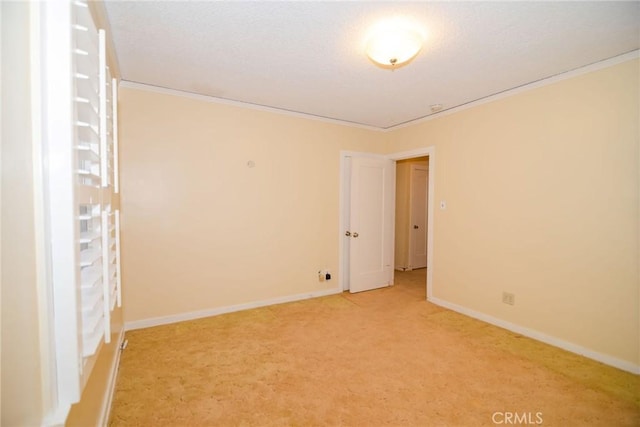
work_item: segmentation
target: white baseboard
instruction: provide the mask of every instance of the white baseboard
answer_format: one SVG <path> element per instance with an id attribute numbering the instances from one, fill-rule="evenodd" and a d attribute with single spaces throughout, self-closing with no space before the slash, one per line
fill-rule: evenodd
<path id="1" fill-rule="evenodd" d="M 432 296 L 429 301 L 437 305 L 494 325 L 528 337 L 583 356 L 634 374 L 640 375 L 640 365 L 597 352 L 561 339 L 464 307 Z M 261 307 L 342 293 L 342 289 L 333 289 L 325 290 L 299 294 L 235 305 L 153 318 L 130 322 L 126 322 L 124 330 L 127 331 L 169 324 Z M 113 376 L 105 420 L 108 421 L 108 412 L 115 382 L 115 376 L 120 355 L 114 365 Z M 120 337 L 120 345 L 123 337 Z"/>
<path id="2" fill-rule="evenodd" d="M 437 298 L 432 297 L 427 300 L 437 305 L 485 322 L 511 331 L 522 335 L 583 356 L 613 367 L 635 374 L 640 374 L 640 366 L 630 362 L 616 358 L 612 356 L 600 353 L 572 343 L 501 319 Z"/>
<path id="3" fill-rule="evenodd" d="M 118 336 L 116 354 L 111 366 L 107 387 L 107 390 L 102 403 L 99 421 L 99 426 L 107 427 L 109 419 L 113 397 L 114 396 L 117 376 L 121 353 L 121 347 L 124 340 L 124 327 Z"/>
<path id="4" fill-rule="evenodd" d="M 125 323 L 125 331 L 145 328 L 169 324 L 202 318 L 250 309 L 273 305 L 338 294 L 344 292 L 339 288 L 332 288 L 334 289 L 323 290 L 274 298 L 265 300 L 210 309 L 172 315 L 152 318 L 129 322 Z"/>

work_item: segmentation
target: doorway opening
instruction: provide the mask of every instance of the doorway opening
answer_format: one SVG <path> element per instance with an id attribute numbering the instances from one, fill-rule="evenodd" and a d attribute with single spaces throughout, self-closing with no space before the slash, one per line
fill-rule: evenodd
<path id="1" fill-rule="evenodd" d="M 394 266 L 395 270 L 404 271 L 427 267 L 427 218 L 428 182 L 428 174 L 429 160 L 428 156 L 401 160 L 396 162 L 395 222 L 395 249 Z"/>
<path id="2" fill-rule="evenodd" d="M 395 221 L 394 270 L 394 284 L 405 287 L 414 288 L 426 300 L 426 286 L 420 286 L 426 283 L 428 223 L 428 179 L 429 159 L 428 155 L 396 161 Z"/>
<path id="3" fill-rule="evenodd" d="M 389 158 L 397 162 L 410 159 L 422 158 L 426 158 L 428 166 L 427 177 L 427 204 L 426 213 L 427 219 L 426 242 L 426 272 L 423 284 L 426 288 L 426 300 L 432 299 L 433 267 L 433 260 L 434 256 L 433 243 L 434 231 L 435 183 L 435 174 L 436 166 L 435 147 L 431 146 L 408 151 L 399 152 L 389 155 Z"/>

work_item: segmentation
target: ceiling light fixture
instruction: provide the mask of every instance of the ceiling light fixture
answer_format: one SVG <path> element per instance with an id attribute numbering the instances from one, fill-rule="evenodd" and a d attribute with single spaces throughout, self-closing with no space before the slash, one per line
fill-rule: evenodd
<path id="1" fill-rule="evenodd" d="M 396 69 L 409 63 L 418 54 L 422 47 L 423 40 L 423 36 L 419 30 L 412 25 L 405 21 L 396 19 L 378 24 L 371 32 L 366 45 L 366 55 L 377 65 L 386 69 Z"/>

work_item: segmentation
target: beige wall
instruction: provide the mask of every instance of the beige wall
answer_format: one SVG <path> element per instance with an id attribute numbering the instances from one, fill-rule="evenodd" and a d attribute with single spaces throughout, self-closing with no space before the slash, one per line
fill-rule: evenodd
<path id="1" fill-rule="evenodd" d="M 130 322 L 333 288 L 336 282 L 317 282 L 317 269 L 328 267 L 338 278 L 338 226 L 339 150 L 346 150 L 399 152 L 432 145 L 436 147 L 435 201 L 447 200 L 448 210 L 434 210 L 434 297 L 635 364 L 639 364 L 638 190 L 638 61 L 634 60 L 535 89 L 389 133 L 374 132 L 130 88 L 121 90 L 121 117 L 123 204 L 123 271 L 125 298 L 125 320 Z M 515 307 L 501 303 L 502 291 L 515 293 Z M 246 167 L 251 159 L 256 168 Z"/>
<path id="2" fill-rule="evenodd" d="M 428 157 L 421 157 L 421 158 L 401 160 L 396 162 L 396 198 L 395 231 L 395 256 L 394 263 L 396 269 L 404 270 L 409 267 L 409 259 L 410 243 L 409 239 L 410 227 L 410 192 L 411 164 L 428 165 Z"/>
<path id="3" fill-rule="evenodd" d="M 508 321 L 631 363 L 639 364 L 639 190 L 639 73 L 637 59 L 396 131 L 390 134 L 388 152 L 398 152 L 431 145 L 436 147 L 435 201 L 447 200 L 447 210 L 435 209 L 433 292 L 435 297 Z M 515 307 L 501 303 L 502 291 L 515 293 Z"/>
<path id="4" fill-rule="evenodd" d="M 16 426 L 39 425 L 42 414 L 38 300 L 36 289 L 36 254 L 35 243 L 30 112 L 29 89 L 29 5 L 25 3 L 11 3 L 1 2 L 2 25 L 2 186 L 1 223 L 2 235 L 1 252 L 2 316 L 1 320 L 2 336 L 1 350 L 2 426 Z"/>
<path id="5" fill-rule="evenodd" d="M 329 289 L 338 289 L 338 266 L 339 172 L 340 150 L 383 151 L 385 137 L 382 133 L 305 119 L 122 87 L 120 109 L 123 229 L 123 269 L 125 320 L 129 322 Z M 334 273 L 331 281 L 319 282 L 317 272 L 325 267 Z M 256 163 L 252 169 L 246 165 L 249 161 Z"/>
<path id="6" fill-rule="evenodd" d="M 396 194 L 395 227 L 394 268 L 403 270 L 408 267 L 409 234 L 406 228 L 409 221 L 410 212 L 409 181 L 410 168 L 407 161 L 400 161 L 396 163 Z"/>

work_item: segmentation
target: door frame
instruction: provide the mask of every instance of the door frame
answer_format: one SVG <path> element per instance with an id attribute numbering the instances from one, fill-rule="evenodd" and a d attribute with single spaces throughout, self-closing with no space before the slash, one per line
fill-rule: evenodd
<path id="1" fill-rule="evenodd" d="M 346 247 L 344 235 L 349 219 L 349 203 L 345 198 L 349 193 L 348 189 L 350 184 L 350 163 L 347 159 L 355 156 L 391 159 L 395 161 L 425 156 L 429 157 L 428 183 L 427 228 L 427 259 L 426 292 L 427 300 L 432 299 L 433 267 L 434 252 L 433 248 L 434 208 L 435 201 L 434 197 L 435 181 L 435 146 L 429 146 L 412 150 L 385 154 L 349 151 L 340 151 L 340 158 L 339 219 L 338 235 L 339 243 L 339 267 L 340 271 L 338 287 L 341 291 L 348 290 L 348 271 L 349 253 Z M 393 254 L 396 247 L 392 247 Z"/>

